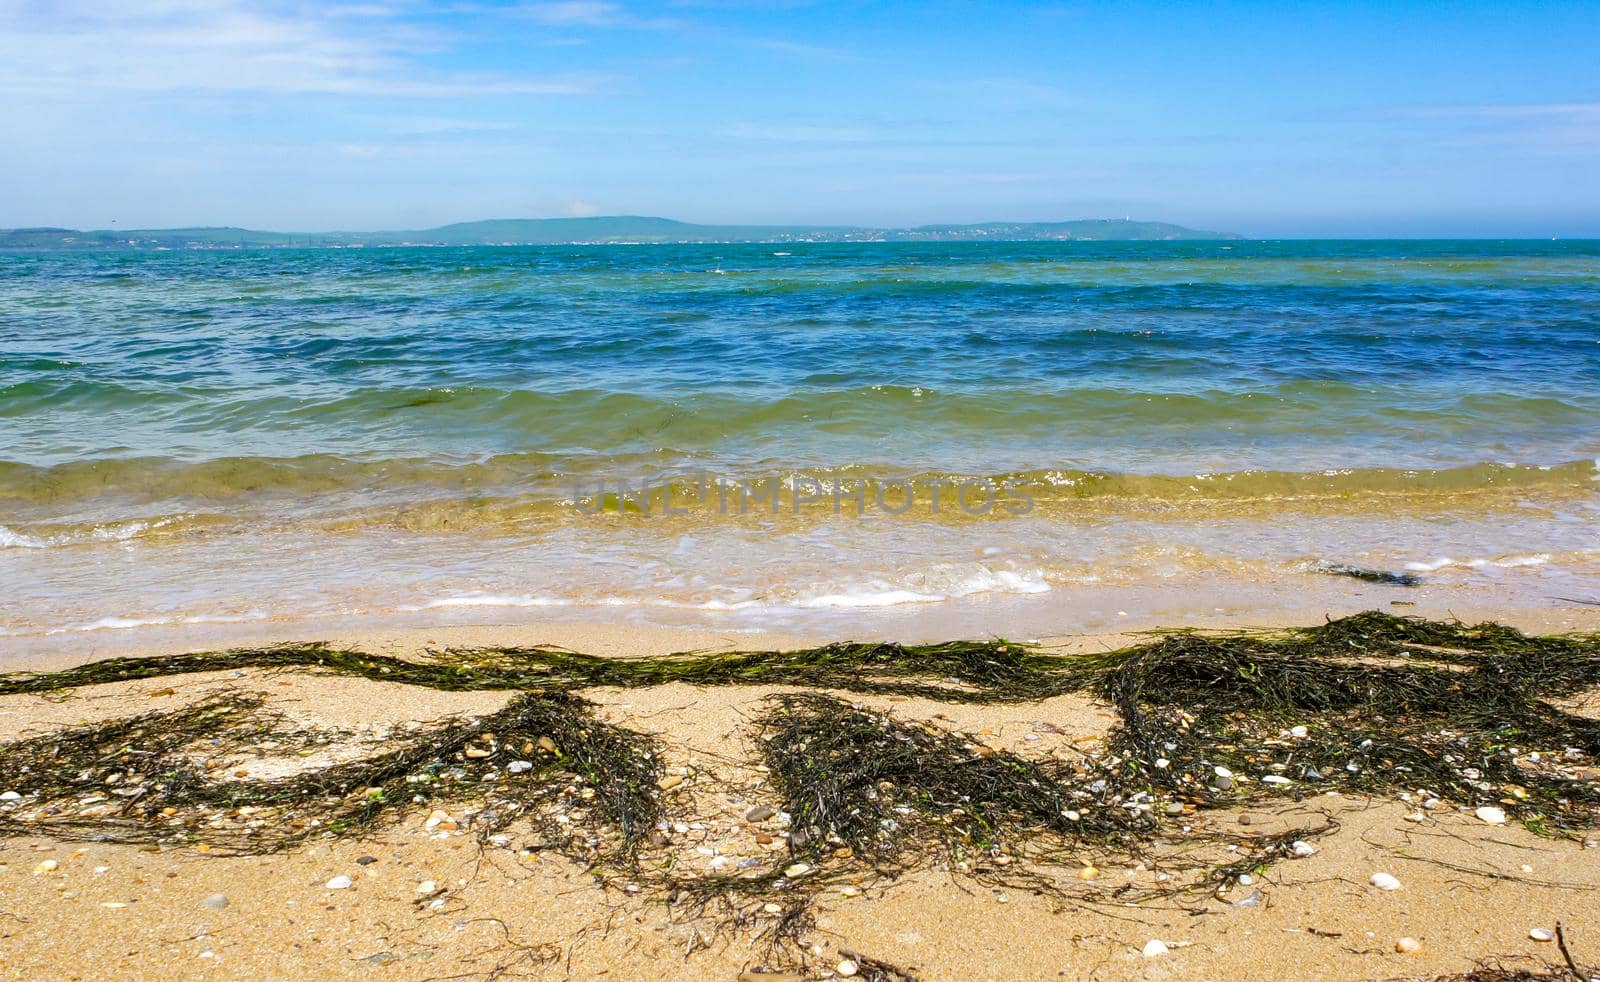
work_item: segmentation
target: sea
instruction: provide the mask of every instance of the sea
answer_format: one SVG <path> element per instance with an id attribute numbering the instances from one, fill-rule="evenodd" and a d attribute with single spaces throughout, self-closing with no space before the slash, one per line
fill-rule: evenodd
<path id="1" fill-rule="evenodd" d="M 1551 608 L 1600 596 L 1600 241 L 1351 241 L 820 243 L 2 253 L 0 266 L 0 656 L 159 636 L 163 630 L 241 625 L 283 637 L 309 636 L 331 624 L 504 623 L 548 618 L 866 636 L 1030 636 L 1378 606 Z"/>

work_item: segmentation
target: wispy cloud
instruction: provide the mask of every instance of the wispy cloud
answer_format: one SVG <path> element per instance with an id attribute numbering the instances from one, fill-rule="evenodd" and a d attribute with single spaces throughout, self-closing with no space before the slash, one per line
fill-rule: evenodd
<path id="1" fill-rule="evenodd" d="M 1553 157 L 1592 157 L 1600 152 L 1600 102 L 1551 102 L 1546 103 L 1496 104 L 1424 107 L 1401 110 L 1396 115 L 1407 121 L 1406 126 L 1425 126 L 1433 130 L 1438 145 L 1460 148 L 1498 147 L 1515 150 L 1520 155 L 1532 154 Z"/>
<path id="2" fill-rule="evenodd" d="M 1504 119 L 1536 119 L 1558 117 L 1600 117 L 1600 102 L 1569 102 L 1561 103 L 1485 105 L 1442 107 L 1428 107 L 1410 111 L 1414 115 L 1432 117 Z"/>
<path id="3" fill-rule="evenodd" d="M 636 16 L 620 4 L 601 0 L 558 0 L 558 2 L 540 2 L 527 4 L 518 9 L 520 13 L 536 22 L 551 26 L 620 29 L 661 30 L 679 26 L 680 22 L 669 18 L 646 18 Z"/>
<path id="4" fill-rule="evenodd" d="M 740 140 L 799 143 L 866 143 L 881 139 L 885 136 L 878 131 L 861 127 L 814 125 L 796 125 L 780 124 L 774 125 L 740 124 L 719 131 L 719 136 Z"/>
<path id="5" fill-rule="evenodd" d="M 896 175 L 892 178 L 896 183 L 915 186 L 936 187 L 983 185 L 1025 184 L 1059 180 L 1060 175 L 1037 171 L 1027 172 L 979 171 L 968 172 L 950 171 L 948 172 L 910 173 Z"/>
<path id="6" fill-rule="evenodd" d="M 383 5 L 331 7 L 266 5 L 239 0 L 129 0 L 115 5 L 69 2 L 48 6 L 0 0 L 0 92 L 47 97 L 73 96 L 93 92 L 232 92 L 435 98 L 499 95 L 556 96 L 591 93 L 609 81 L 598 73 L 560 73 L 547 76 L 442 72 L 424 68 L 424 59 L 444 46 L 438 35 L 417 30 Z"/>
<path id="7" fill-rule="evenodd" d="M 1081 100 L 1063 87 L 1031 79 L 1011 77 L 990 77 L 940 82 L 938 86 L 948 91 L 957 92 L 989 104 L 1009 107 L 1040 106 L 1055 108 L 1080 105 Z"/>
<path id="8" fill-rule="evenodd" d="M 834 61 L 863 61 L 860 55 L 844 49 L 803 43 L 779 39 L 758 38 L 750 42 L 753 46 L 798 57 Z"/>

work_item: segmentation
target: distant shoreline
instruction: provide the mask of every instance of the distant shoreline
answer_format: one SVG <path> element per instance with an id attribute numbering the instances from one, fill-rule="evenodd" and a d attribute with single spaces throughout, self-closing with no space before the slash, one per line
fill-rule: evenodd
<path id="1" fill-rule="evenodd" d="M 999 222 L 888 228 L 849 226 L 757 225 L 704 225 L 652 217 L 618 216 L 614 217 L 495 220 L 460 223 L 420 230 L 282 233 L 231 227 L 189 227 L 165 229 L 86 230 L 52 227 L 0 229 L 0 251 L 35 251 L 287 248 L 444 247 L 449 246 L 779 244 L 921 242 L 1136 241 L 1230 241 L 1244 238 L 1234 233 L 1199 230 L 1167 223 L 1124 220 L 1084 220 L 1057 222 Z"/>

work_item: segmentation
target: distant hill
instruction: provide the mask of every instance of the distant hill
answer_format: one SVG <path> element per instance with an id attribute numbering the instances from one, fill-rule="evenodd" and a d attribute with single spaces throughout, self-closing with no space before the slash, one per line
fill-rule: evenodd
<path id="1" fill-rule="evenodd" d="M 1191 229 L 1166 223 L 1119 220 L 1091 220 L 1027 223 L 990 223 L 889 228 L 842 226 L 811 226 L 701 225 L 654 217 L 614 216 L 606 217 L 491 220 L 451 224 L 432 229 L 403 231 L 300 233 L 265 232 L 232 227 L 204 227 L 167 229 L 81 230 L 47 227 L 0 230 L 0 250 L 285 248 L 650 243 L 778 243 L 890 241 L 1139 241 L 1239 239 L 1235 234 Z"/>

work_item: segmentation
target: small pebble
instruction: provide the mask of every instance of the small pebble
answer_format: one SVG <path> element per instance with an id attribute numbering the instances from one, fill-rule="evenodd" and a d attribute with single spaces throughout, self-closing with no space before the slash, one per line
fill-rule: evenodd
<path id="1" fill-rule="evenodd" d="M 1370 882 L 1373 886 L 1386 891 L 1391 891 L 1399 889 L 1401 885 L 1397 878 L 1386 872 L 1376 872 L 1370 877 Z"/>
<path id="2" fill-rule="evenodd" d="M 1528 932 L 1529 938 L 1535 941 L 1542 942 L 1549 942 L 1554 940 L 1555 936 L 1554 932 L 1543 928 L 1534 928 Z"/>
<path id="3" fill-rule="evenodd" d="M 858 964 L 854 961 L 848 958 L 840 961 L 835 967 L 835 970 L 838 975 L 844 977 L 851 977 L 856 975 L 859 970 Z"/>
<path id="4" fill-rule="evenodd" d="M 1169 947 L 1164 941 L 1157 939 L 1151 939 L 1143 946 L 1142 953 L 1145 958 L 1152 958 L 1161 957 L 1167 955 L 1169 951 Z"/>
<path id="5" fill-rule="evenodd" d="M 340 890 L 349 888 L 354 884 L 350 876 L 340 875 L 332 878 L 325 883 L 325 888 L 331 890 Z"/>
<path id="6" fill-rule="evenodd" d="M 776 813 L 774 808 L 764 805 L 753 807 L 747 812 L 745 817 L 748 822 L 761 822 L 773 817 Z"/>
<path id="7" fill-rule="evenodd" d="M 796 863 L 787 867 L 784 871 L 785 877 L 796 878 L 808 874 L 812 868 L 807 863 Z"/>
<path id="8" fill-rule="evenodd" d="M 1304 725 L 1298 725 L 1291 728 L 1290 735 L 1298 739 L 1302 739 L 1308 736 L 1308 727 Z"/>
<path id="9" fill-rule="evenodd" d="M 1099 873 L 1098 869 L 1092 866 L 1087 866 L 1082 868 L 1078 872 L 1078 877 L 1083 880 L 1091 880 L 1098 877 Z"/>
<path id="10" fill-rule="evenodd" d="M 418 883 L 415 892 L 422 895 L 432 894 L 438 890 L 436 881 L 430 880 L 426 880 Z"/>
<path id="11" fill-rule="evenodd" d="M 370 855 L 364 855 L 355 860 L 358 865 L 365 866 L 378 862 L 378 858 Z"/>
<path id="12" fill-rule="evenodd" d="M 782 912 L 783 908 L 780 904 L 774 903 L 766 903 L 763 907 L 764 912 L 770 914 L 778 914 Z"/>
<path id="13" fill-rule="evenodd" d="M 684 778 L 679 775 L 667 775 L 658 780 L 658 787 L 662 790 L 670 790 L 678 786 L 683 783 Z"/>
<path id="14" fill-rule="evenodd" d="M 220 910 L 226 908 L 229 904 L 229 899 L 223 894 L 211 894 L 202 900 L 201 906 L 207 909 L 216 910 Z"/>
<path id="15" fill-rule="evenodd" d="M 54 871 L 59 867 L 59 861 L 52 859 L 46 859 L 37 864 L 34 871 L 41 873 Z"/>
<path id="16" fill-rule="evenodd" d="M 1481 821 L 1493 825 L 1504 825 L 1507 820 L 1505 811 L 1501 808 L 1490 806 L 1476 808 L 1475 814 Z"/>
<path id="17" fill-rule="evenodd" d="M 1309 843 L 1303 840 L 1296 840 L 1291 844 L 1290 849 L 1291 854 L 1297 858 L 1305 858 L 1315 854 L 1317 850 Z"/>
<path id="18" fill-rule="evenodd" d="M 528 772 L 533 769 L 533 765 L 531 761 L 525 760 L 514 760 L 507 765 L 507 772 L 514 775 Z"/>
<path id="19" fill-rule="evenodd" d="M 1422 944 L 1418 939 L 1409 936 L 1400 938 L 1395 942 L 1394 949 L 1397 953 L 1412 954 L 1420 953 L 1422 949 Z"/>

